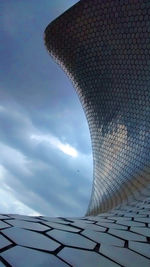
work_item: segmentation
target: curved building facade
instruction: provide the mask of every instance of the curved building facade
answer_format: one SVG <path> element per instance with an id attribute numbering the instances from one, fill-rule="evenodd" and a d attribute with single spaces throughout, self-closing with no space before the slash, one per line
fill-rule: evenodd
<path id="1" fill-rule="evenodd" d="M 0 215 L 0 266 L 93 266 L 109 266 L 146 267 L 150 266 L 150 130 L 150 0 L 82 0 L 50 24 L 45 31 L 45 43 L 49 52 L 71 79 L 79 97 L 88 121 L 92 142 L 94 170 L 93 186 L 90 203 L 85 217 L 79 218 L 63 218 L 33 217 L 9 214 Z"/>
<path id="2" fill-rule="evenodd" d="M 94 174 L 93 189 L 87 215 L 95 215 L 101 212 L 105 212 L 119 205 L 124 202 L 128 202 L 143 198 L 149 195 L 148 187 L 150 180 L 150 80 L 150 48 L 149 44 L 150 38 L 150 16 L 149 12 L 150 2 L 141 0 L 106 1 L 98 0 L 85 0 L 80 2 L 48 26 L 45 32 L 45 39 L 46 45 L 50 53 L 66 72 L 73 82 L 85 112 L 88 122 L 92 141 L 94 168 Z"/>

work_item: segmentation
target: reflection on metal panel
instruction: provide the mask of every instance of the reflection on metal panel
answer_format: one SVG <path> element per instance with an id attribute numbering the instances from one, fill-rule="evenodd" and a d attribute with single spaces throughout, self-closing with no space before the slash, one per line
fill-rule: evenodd
<path id="1" fill-rule="evenodd" d="M 132 201 L 146 197 L 150 193 L 147 189 L 150 181 L 150 172 L 149 168 L 150 156 L 150 50 L 149 42 L 150 28 L 150 15 L 149 11 L 150 5 L 150 1 L 136 0 L 118 0 L 114 1 L 92 0 L 81 1 L 53 22 L 46 28 L 45 35 L 45 42 L 49 52 L 61 66 L 71 79 L 78 94 L 87 118 L 91 135 L 93 153 L 94 169 L 94 177 L 92 193 L 87 215 L 95 215 L 101 212 L 107 211 L 125 202 Z"/>

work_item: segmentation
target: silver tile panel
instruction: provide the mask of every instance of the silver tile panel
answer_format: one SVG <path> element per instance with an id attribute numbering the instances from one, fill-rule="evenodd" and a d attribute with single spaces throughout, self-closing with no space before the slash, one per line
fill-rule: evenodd
<path id="1" fill-rule="evenodd" d="M 5 230 L 2 230 L 2 233 L 12 240 L 16 243 L 20 245 L 38 249 L 40 249 L 48 251 L 53 251 L 60 246 L 58 243 L 39 233 L 38 235 L 36 232 L 18 228 L 17 227 L 13 227 Z"/>
<path id="2" fill-rule="evenodd" d="M 102 245 L 100 249 L 100 252 L 108 257 L 109 257 L 116 261 L 123 266 L 132 267 L 142 267 L 140 266 L 149 267 L 150 265 L 150 261 L 146 258 L 126 248 L 121 248 L 113 246 L 114 247 L 110 246 Z"/>
<path id="3" fill-rule="evenodd" d="M 12 244 L 9 240 L 0 234 L 0 249 L 4 249 L 3 248 L 8 246 Z"/>
<path id="4" fill-rule="evenodd" d="M 7 251 L 3 252 L 1 255 L 11 266 L 18 267 L 25 267 L 30 266 L 34 267 L 49 266 L 53 266 L 65 267 L 69 266 L 55 256 L 44 252 L 39 251 L 35 251 L 35 250 L 23 247 L 17 246 L 12 248 Z"/>
<path id="5" fill-rule="evenodd" d="M 72 82 L 76 90 L 86 115 L 90 131 L 92 144 L 94 169 L 94 177 L 92 193 L 87 215 L 96 215 L 102 212 L 105 212 L 126 202 L 131 202 L 149 195 L 150 173 L 149 169 L 150 155 L 150 86 L 149 82 L 150 74 L 149 20 L 149 0 L 136 0 L 123 0 L 109 1 L 97 0 L 82 0 L 46 27 L 45 33 L 45 44 L 50 54 L 68 75 Z M 129 217 L 132 215 L 127 211 Z"/>
<path id="6" fill-rule="evenodd" d="M 83 248 L 88 249 L 92 249 L 94 248 L 96 244 L 93 241 L 89 240 L 85 237 L 75 233 L 73 233 L 57 230 L 53 230 L 49 232 L 46 233 L 51 237 L 52 237 L 60 242 L 64 245 L 70 246 Z"/>
<path id="7" fill-rule="evenodd" d="M 85 251 L 78 249 L 68 248 L 64 248 L 58 255 L 63 259 L 73 266 L 82 267 L 82 266 L 91 267 L 96 266 L 94 267 L 104 266 L 111 267 L 115 267 L 119 266 L 119 265 L 110 260 L 103 256 L 94 252 Z"/>

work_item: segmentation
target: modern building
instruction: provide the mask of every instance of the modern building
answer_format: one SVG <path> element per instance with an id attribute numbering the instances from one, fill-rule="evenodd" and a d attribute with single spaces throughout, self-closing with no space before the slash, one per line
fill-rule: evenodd
<path id="1" fill-rule="evenodd" d="M 72 81 L 84 109 L 89 126 L 92 144 L 94 168 L 93 188 L 87 214 L 81 218 L 60 218 L 34 217 L 14 215 L 0 215 L 0 249 L 1 261 L 0 266 L 103 266 L 129 266 L 133 267 L 141 266 L 146 267 L 150 266 L 150 0 L 81 0 L 47 27 L 45 31 L 45 44 L 50 54 L 63 69 Z"/>

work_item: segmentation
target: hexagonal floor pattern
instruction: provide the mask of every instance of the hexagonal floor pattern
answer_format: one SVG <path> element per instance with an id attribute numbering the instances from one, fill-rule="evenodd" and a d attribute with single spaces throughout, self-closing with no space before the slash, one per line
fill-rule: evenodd
<path id="1" fill-rule="evenodd" d="M 139 267 L 137 266 L 150 267 L 150 197 L 143 201 L 124 206 L 120 209 L 114 209 L 108 213 L 104 213 L 94 217 L 90 216 L 78 218 L 62 218 L 36 217 L 8 214 L 0 215 L 0 266 L 13 266 L 17 267 L 28 266 L 84 266 L 89 267 L 96 266 L 105 266 L 110 267 L 120 266 Z"/>

